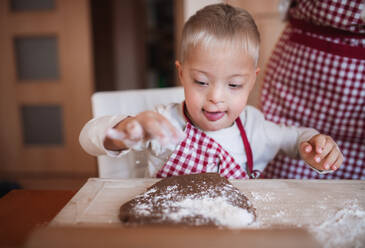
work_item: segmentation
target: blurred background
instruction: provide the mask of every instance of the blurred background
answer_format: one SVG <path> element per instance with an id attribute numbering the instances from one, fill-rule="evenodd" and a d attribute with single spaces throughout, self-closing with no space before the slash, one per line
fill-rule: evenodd
<path id="1" fill-rule="evenodd" d="M 0 168 L 0 185 L 1 193 L 14 188 L 41 189 L 79 189 L 89 177 L 97 177 L 96 158 L 88 155 L 82 150 L 78 142 L 78 135 L 83 125 L 92 118 L 90 98 L 95 91 L 103 91 L 166 87 L 179 85 L 176 76 L 174 61 L 179 57 L 178 44 L 184 22 L 202 6 L 223 1 L 192 0 L 4 0 L 0 0 Z M 259 108 L 260 88 L 265 69 L 265 64 L 285 24 L 278 11 L 278 0 L 230 0 L 225 2 L 247 9 L 254 17 L 261 33 L 262 42 L 259 64 L 261 70 L 255 90 L 248 101 Z"/>

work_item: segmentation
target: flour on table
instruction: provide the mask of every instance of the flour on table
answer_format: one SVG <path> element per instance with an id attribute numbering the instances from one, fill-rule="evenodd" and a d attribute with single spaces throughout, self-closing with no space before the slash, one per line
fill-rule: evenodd
<path id="1" fill-rule="evenodd" d="M 280 218 L 286 215 L 287 214 L 283 211 L 281 210 L 279 211 L 274 214 L 273 215 L 272 217 L 276 218 Z"/>
<path id="2" fill-rule="evenodd" d="M 325 248 L 358 247 L 365 247 L 365 211 L 359 207 L 357 200 L 355 200 L 346 202 L 344 208 L 338 211 L 332 216 L 328 217 L 324 222 L 319 225 L 315 226 L 309 226 L 309 230 L 314 236 L 323 246 Z"/>
<path id="3" fill-rule="evenodd" d="M 270 202 L 274 200 L 275 198 L 273 193 L 272 192 L 262 193 L 255 192 L 251 192 L 252 197 L 255 201 Z"/>

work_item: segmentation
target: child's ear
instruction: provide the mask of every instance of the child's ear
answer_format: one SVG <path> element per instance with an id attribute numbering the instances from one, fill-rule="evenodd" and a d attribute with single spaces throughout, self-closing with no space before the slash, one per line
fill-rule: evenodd
<path id="1" fill-rule="evenodd" d="M 179 80 L 180 80 L 180 83 L 182 83 L 182 76 L 183 70 L 182 72 L 182 67 L 181 63 L 177 60 L 175 62 L 176 69 L 177 68 Z"/>
<path id="2" fill-rule="evenodd" d="M 256 77 L 260 71 L 260 69 L 261 68 L 257 67 L 255 73 L 256 73 Z"/>

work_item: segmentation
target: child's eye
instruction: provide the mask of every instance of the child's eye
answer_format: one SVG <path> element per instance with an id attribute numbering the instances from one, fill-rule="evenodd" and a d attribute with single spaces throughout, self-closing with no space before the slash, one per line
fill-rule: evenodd
<path id="1" fill-rule="evenodd" d="M 208 83 L 196 80 L 194 80 L 195 83 L 199 85 L 205 86 L 209 84 Z"/>
<path id="2" fill-rule="evenodd" d="M 239 88 L 243 85 L 241 84 L 235 84 L 231 83 L 229 84 L 228 84 L 230 88 Z"/>

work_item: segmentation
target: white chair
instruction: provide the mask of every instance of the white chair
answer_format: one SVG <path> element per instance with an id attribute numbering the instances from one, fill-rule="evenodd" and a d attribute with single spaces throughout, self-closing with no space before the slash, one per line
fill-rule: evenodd
<path id="1" fill-rule="evenodd" d="M 117 91 L 97 92 L 92 95 L 92 108 L 94 117 L 98 117 L 107 115 L 120 114 L 133 115 L 146 110 L 152 110 L 157 105 L 183 101 L 184 97 L 183 87 L 172 87 L 170 88 L 148 89 Z M 143 177 L 146 166 L 146 161 L 144 152 L 130 152 L 121 158 L 113 158 L 106 156 L 97 156 L 99 177 L 104 178 L 130 178 Z"/>

